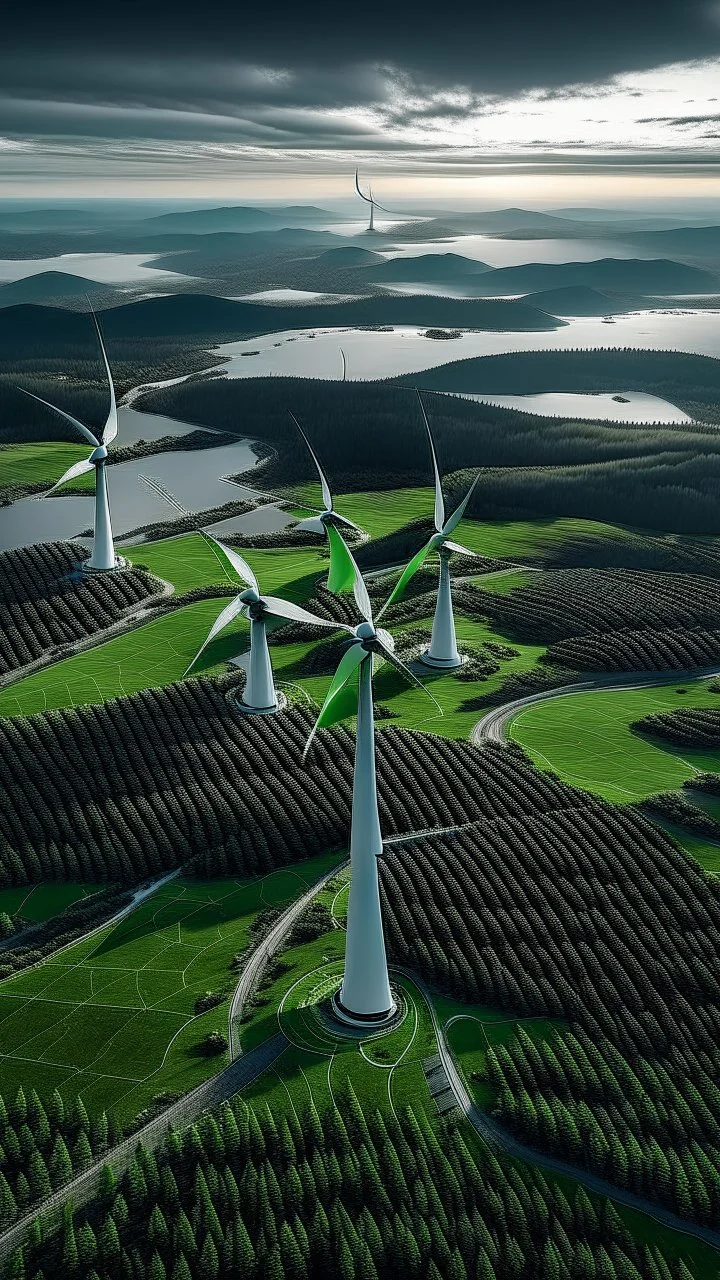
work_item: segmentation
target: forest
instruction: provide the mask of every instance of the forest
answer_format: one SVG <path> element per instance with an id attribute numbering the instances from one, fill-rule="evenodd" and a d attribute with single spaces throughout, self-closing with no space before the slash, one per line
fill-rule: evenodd
<path id="1" fill-rule="evenodd" d="M 600 1277 L 606 1280 L 692 1280 L 684 1261 L 666 1258 L 656 1245 L 636 1244 L 610 1202 L 592 1202 L 582 1188 L 564 1188 L 536 1171 L 502 1162 L 487 1150 L 471 1152 L 459 1127 L 447 1120 L 439 1133 L 422 1110 L 394 1114 L 364 1109 L 351 1087 L 321 1116 L 311 1101 L 304 1110 L 275 1116 L 268 1107 L 255 1109 L 237 1096 L 181 1133 L 172 1131 L 157 1154 L 141 1148 L 119 1184 L 109 1174 L 99 1196 L 82 1212 L 66 1211 L 62 1231 L 45 1240 L 38 1233 L 9 1260 L 8 1277 L 65 1274 L 84 1280 L 119 1280 L 130 1275 L 155 1280 L 212 1280 L 235 1274 L 245 1280 L 300 1280 L 327 1273 L 329 1257 L 337 1280 L 517 1280 L 524 1275 Z"/>
<path id="2" fill-rule="evenodd" d="M 677 745 L 695 747 L 715 747 L 720 745 L 720 709 L 682 708 L 676 711 L 653 714 L 635 722 L 631 727 L 636 731 L 664 739 Z"/>
<path id="3" fill-rule="evenodd" d="M 496 1046 L 486 1054 L 486 1077 L 495 1092 L 494 1115 L 531 1145 L 545 1148 L 701 1222 L 714 1223 L 720 1213 L 720 1049 L 720 1016 L 716 977 L 720 954 L 720 892 L 715 881 L 645 818 L 584 796 L 577 807 L 486 821 L 465 828 L 452 839 L 442 836 L 390 847 L 379 864 L 390 955 L 464 1001 L 506 1010 L 517 1018 L 545 1015 L 558 1020 L 554 1032 L 537 1044 L 521 1026 L 509 1047 Z"/>
<path id="4" fill-rule="evenodd" d="M 78 565 L 89 556 L 85 548 L 69 542 L 44 543 L 0 553 L 0 676 L 42 658 L 59 657 L 66 648 L 116 623 L 140 605 L 145 606 L 159 595 L 163 585 L 149 573 L 134 569 L 112 574 L 94 575 L 78 572 Z"/>
<path id="5" fill-rule="evenodd" d="M 483 468 L 470 511 L 478 518 L 566 515 L 691 534 L 719 532 L 720 520 L 714 495 L 720 476 L 720 441 L 713 427 L 653 426 L 569 422 L 492 407 L 450 396 L 428 395 L 426 400 L 448 489 L 458 493 L 469 481 L 468 468 Z M 213 378 L 156 390 L 141 397 L 137 407 L 224 430 L 241 431 L 255 438 L 283 445 L 281 456 L 266 467 L 263 480 L 268 487 L 296 484 L 299 478 L 313 479 L 312 463 L 294 433 L 288 410 L 293 410 L 310 433 L 338 492 L 405 487 L 427 482 L 429 463 L 413 392 L 387 383 L 346 384 L 287 378 L 281 380 Z"/>
<path id="6" fill-rule="evenodd" d="M 199 875 L 258 874 L 343 844 L 347 831 L 353 759 L 353 737 L 343 728 L 320 738 L 304 765 L 300 759 L 313 719 L 307 711 L 295 706 L 279 721 L 236 716 L 231 699 L 238 677 L 192 679 L 99 704 L 0 721 L 0 885 L 67 879 L 131 884 L 180 864 L 191 863 Z M 469 744 L 387 727 L 378 738 L 380 817 L 385 834 L 459 823 L 488 815 L 572 805 L 576 793 L 504 751 L 481 753 Z"/>

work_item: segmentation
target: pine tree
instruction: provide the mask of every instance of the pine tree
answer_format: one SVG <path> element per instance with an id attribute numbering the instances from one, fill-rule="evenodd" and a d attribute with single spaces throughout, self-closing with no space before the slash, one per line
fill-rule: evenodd
<path id="1" fill-rule="evenodd" d="M 63 1209 L 63 1234 L 62 1263 L 63 1271 L 69 1275 L 77 1269 L 79 1257 L 74 1225 L 72 1205 L 68 1202 Z"/>
<path id="2" fill-rule="evenodd" d="M 78 1258 L 82 1267 L 90 1267 L 95 1262 L 97 1255 L 97 1242 L 95 1234 L 89 1222 L 85 1220 L 76 1233 Z"/>
<path id="3" fill-rule="evenodd" d="M 38 1201 L 46 1199 L 51 1193 L 51 1184 L 45 1159 L 39 1150 L 35 1150 L 31 1155 L 28 1164 L 28 1178 L 32 1201 Z"/>
<path id="4" fill-rule="evenodd" d="M 157 1250 L 153 1251 L 147 1273 L 148 1280 L 166 1280 L 166 1268 Z"/>

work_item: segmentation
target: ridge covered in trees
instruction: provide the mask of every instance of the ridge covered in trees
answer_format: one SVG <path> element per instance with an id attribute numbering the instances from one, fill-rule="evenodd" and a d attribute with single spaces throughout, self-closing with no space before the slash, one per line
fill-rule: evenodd
<path id="1" fill-rule="evenodd" d="M 552 1016 L 568 1023 L 537 1044 L 521 1027 L 509 1045 L 487 1050 L 487 1078 L 495 1089 L 495 1115 L 525 1139 L 700 1222 L 716 1223 L 720 1212 L 720 1006 L 716 976 L 720 962 L 720 890 L 718 883 L 638 812 L 619 809 L 576 792 L 578 807 L 484 821 L 465 828 L 451 840 L 442 835 L 388 848 L 379 865 L 389 954 L 462 1000 L 508 1010 L 508 1016 Z"/>
<path id="2" fill-rule="evenodd" d="M 138 1275 L 151 1280 L 213 1280 L 234 1274 L 245 1280 L 308 1280 L 331 1273 L 340 1280 L 515 1280 L 529 1276 L 596 1275 L 609 1280 L 691 1280 L 692 1273 L 682 1260 L 666 1259 L 656 1246 L 636 1244 L 610 1202 L 593 1203 L 581 1187 L 570 1193 L 538 1173 L 500 1161 L 487 1150 L 473 1156 L 459 1127 L 447 1122 L 439 1134 L 422 1110 L 393 1113 L 366 1112 L 351 1088 L 321 1117 L 311 1101 L 302 1112 L 276 1116 L 267 1108 L 254 1109 L 237 1096 L 181 1133 L 171 1132 L 157 1155 L 141 1148 L 118 1186 L 109 1176 L 102 1193 L 81 1213 L 66 1212 L 62 1230 L 45 1240 L 36 1235 L 12 1257 L 10 1275 L 72 1275 L 81 1280 L 115 1280 Z"/>
<path id="3" fill-rule="evenodd" d="M 237 686 L 232 679 L 193 679 L 93 705 L 0 720 L 0 886 L 60 879 L 132 883 L 180 864 L 192 863 L 201 875 L 258 874 L 346 843 L 354 753 L 352 735 L 342 728 L 318 739 L 304 764 L 302 754 L 314 717 L 296 706 L 274 719 L 241 716 L 231 702 Z M 525 759 L 411 731 L 389 728 L 378 736 L 378 769 L 381 824 L 386 834 L 460 823 L 487 815 L 543 811 L 574 804 L 574 790 L 536 771 Z"/>
<path id="4" fill-rule="evenodd" d="M 78 563 L 88 557 L 87 550 L 73 543 L 59 541 L 39 544 L 0 553 L 0 676 L 48 655 L 59 656 L 58 650 L 103 630 L 119 620 L 128 612 L 157 594 L 161 584 L 147 572 L 135 569 L 99 576 L 78 572 Z"/>

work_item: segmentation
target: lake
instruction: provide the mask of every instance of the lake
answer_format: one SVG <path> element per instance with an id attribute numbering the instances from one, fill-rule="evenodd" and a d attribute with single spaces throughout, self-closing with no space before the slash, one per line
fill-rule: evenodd
<path id="1" fill-rule="evenodd" d="M 252 496 L 249 491 L 222 480 L 223 475 L 238 473 L 257 465 L 250 441 L 242 440 L 213 448 L 189 452 L 173 451 L 114 465 L 107 472 L 114 535 L 117 540 L 142 524 L 167 520 L 172 517 L 172 510 L 137 478 L 141 473 L 158 480 L 189 510 L 204 510 Z M 73 539 L 93 522 L 93 496 L 55 496 L 47 499 L 26 498 L 0 510 L 0 551 L 48 540 Z M 182 434 L 194 429 L 186 423 L 120 409 L 118 443 L 131 443 L 133 439 L 154 439 L 167 434 Z M 273 506 L 267 506 L 217 526 L 222 532 L 241 531 L 250 535 L 279 529 L 293 522 L 293 518 Z"/>
<path id="2" fill-rule="evenodd" d="M 676 350 L 716 357 L 720 348 L 720 310 L 680 311 L 672 310 L 633 313 L 619 316 L 609 323 L 597 317 L 569 318 L 567 325 L 559 330 L 532 332 L 465 331 L 457 340 L 432 340 L 423 336 L 425 329 L 398 327 L 389 332 L 354 329 L 303 329 L 271 333 L 247 340 L 225 343 L 214 349 L 218 357 L 229 357 L 229 363 L 221 368 L 232 378 L 277 376 L 341 379 L 340 347 L 346 354 L 348 380 L 371 380 L 397 376 L 472 357 L 509 352 L 601 347 Z"/>
<path id="3" fill-rule="evenodd" d="M 546 393 L 530 395 L 501 396 L 466 393 L 457 393 L 463 398 L 499 407 L 516 409 L 528 413 L 569 419 L 576 418 L 581 421 L 611 421 L 640 424 L 669 423 L 688 423 L 693 420 L 680 409 L 668 402 L 651 394 L 627 391 L 623 392 L 591 393 Z M 620 394 L 625 402 L 620 402 L 612 397 Z"/>
<path id="4" fill-rule="evenodd" d="M 101 283 L 110 284 L 165 282 L 170 278 L 177 279 L 177 274 L 147 266 L 159 255 L 144 253 L 139 254 L 117 253 L 74 253 L 39 259 L 23 259 L 0 260 L 0 283 L 8 283 L 49 271 L 58 271 L 82 276 Z"/>

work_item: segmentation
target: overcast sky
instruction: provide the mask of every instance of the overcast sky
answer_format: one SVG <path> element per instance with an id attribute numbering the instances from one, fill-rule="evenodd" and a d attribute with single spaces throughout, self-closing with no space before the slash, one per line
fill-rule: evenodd
<path id="1" fill-rule="evenodd" d="M 371 174 L 379 197 L 467 195 L 480 202 L 534 195 L 538 201 L 720 195 L 720 0 L 599 0 L 592 6 L 569 0 L 444 1 L 428 7 L 405 0 L 348 0 L 342 9 L 335 3 L 220 4 L 212 0 L 187 11 L 178 4 L 43 4 L 14 4 L 4 17 L 0 64 L 0 196 L 114 195 L 342 196 L 356 162 Z"/>

